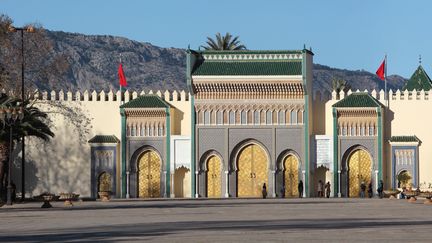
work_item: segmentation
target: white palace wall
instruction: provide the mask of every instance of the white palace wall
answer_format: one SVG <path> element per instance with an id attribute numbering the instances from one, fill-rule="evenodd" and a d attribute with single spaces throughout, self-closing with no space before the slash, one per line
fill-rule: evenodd
<path id="1" fill-rule="evenodd" d="M 43 142 L 35 138 L 26 140 L 26 190 L 27 196 L 34 196 L 46 191 L 57 194 L 61 192 L 73 192 L 78 193 L 83 197 L 90 197 L 90 186 L 91 160 L 89 140 L 96 135 L 115 135 L 119 140 L 121 137 L 120 92 L 114 93 L 110 91 L 109 93 L 92 91 L 90 94 L 87 90 L 83 93 L 57 92 L 53 91 L 49 93 L 45 92 L 35 94 L 37 105 L 40 109 L 48 113 L 55 136 L 50 142 Z M 175 108 L 173 122 L 172 135 L 190 136 L 191 122 L 189 94 L 183 91 L 179 93 L 175 91 L 162 93 L 158 90 L 156 94 L 164 99 Z M 125 91 L 123 101 L 125 102 L 144 94 L 153 94 L 153 91 L 140 93 Z M 20 171 L 16 171 L 14 177 L 17 182 L 17 188 L 20 188 Z M 120 153 L 117 153 L 117 161 L 120 161 Z M 116 168 L 120 168 L 119 163 Z"/>

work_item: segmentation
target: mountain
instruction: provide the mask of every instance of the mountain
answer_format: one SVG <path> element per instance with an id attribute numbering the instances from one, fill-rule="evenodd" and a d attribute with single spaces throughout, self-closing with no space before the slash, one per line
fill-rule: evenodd
<path id="1" fill-rule="evenodd" d="M 186 89 L 185 76 L 185 50 L 177 48 L 161 48 L 148 43 L 139 42 L 120 37 L 97 35 L 87 35 L 54 31 L 47 31 L 47 36 L 53 42 L 54 53 L 60 53 L 67 57 L 70 65 L 64 77 L 58 79 L 60 80 L 49 87 L 41 84 L 39 88 L 47 89 L 82 90 L 103 90 L 118 89 L 117 67 L 119 62 L 120 54 L 128 84 L 128 89 L 142 90 L 173 89 L 179 90 Z M 384 83 L 373 74 L 365 71 L 353 71 L 334 68 L 314 63 L 314 90 L 331 91 L 331 85 L 333 77 L 342 78 L 355 90 L 374 89 L 384 89 Z M 400 76 L 394 75 L 388 77 L 388 88 L 397 89 L 402 87 L 407 80 Z"/>

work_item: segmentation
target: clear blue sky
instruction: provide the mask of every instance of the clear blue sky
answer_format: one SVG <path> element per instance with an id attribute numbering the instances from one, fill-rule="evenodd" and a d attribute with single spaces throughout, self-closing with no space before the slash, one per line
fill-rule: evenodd
<path id="1" fill-rule="evenodd" d="M 217 32 L 228 32 L 239 36 L 248 49 L 302 49 L 304 44 L 311 46 L 315 55 L 314 62 L 334 67 L 355 70 L 363 69 L 374 73 L 387 52 L 388 56 L 388 73 L 409 77 L 415 70 L 418 65 L 418 57 L 421 53 L 424 68 L 432 75 L 432 32 L 430 26 L 431 21 L 432 1 L 428 0 L 298 0 L 246 0 L 242 1 L 226 0 L 160 0 L 154 1 L 132 0 L 0 0 L 0 12 L 9 15 L 17 26 L 39 21 L 46 29 L 89 34 L 97 34 L 121 36 L 134 40 L 151 43 L 163 47 L 186 48 L 189 44 L 195 49 L 205 42 L 207 36 L 212 36 Z"/>

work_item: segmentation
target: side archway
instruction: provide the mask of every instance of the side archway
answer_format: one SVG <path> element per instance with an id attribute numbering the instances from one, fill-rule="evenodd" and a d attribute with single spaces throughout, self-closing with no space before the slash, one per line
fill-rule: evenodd
<path id="1" fill-rule="evenodd" d="M 224 165 L 222 157 L 217 151 L 212 150 L 205 152 L 200 161 L 200 168 L 199 172 L 200 176 L 199 182 L 201 186 L 200 187 L 200 195 L 211 198 L 221 198 L 223 194 L 223 173 Z"/>
<path id="2" fill-rule="evenodd" d="M 161 159 L 159 155 L 156 151 L 150 149 L 145 151 L 139 156 L 137 164 L 137 172 L 138 176 L 137 185 L 137 194 L 139 198 L 155 198 L 161 196 L 161 189 L 160 191 L 161 183 Z"/>
<path id="3" fill-rule="evenodd" d="M 300 159 L 298 155 L 295 151 L 291 150 L 285 150 L 278 156 L 278 160 L 276 175 L 277 186 L 276 190 L 278 197 L 298 197 L 299 193 L 298 186 L 301 179 L 301 163 Z"/>
<path id="4" fill-rule="evenodd" d="M 372 182 L 372 169 L 373 163 L 372 158 L 370 154 L 364 147 L 360 146 L 356 146 L 346 152 L 344 156 L 343 173 L 345 178 L 341 181 L 345 184 L 344 186 L 345 192 L 347 197 L 360 197 L 361 185 L 364 183 L 366 187 Z"/>

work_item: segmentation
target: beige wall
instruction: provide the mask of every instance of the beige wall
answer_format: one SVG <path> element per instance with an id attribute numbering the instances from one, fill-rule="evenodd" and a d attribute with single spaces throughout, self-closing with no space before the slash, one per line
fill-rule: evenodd
<path id="1" fill-rule="evenodd" d="M 387 187 L 391 187 L 391 154 L 390 145 L 388 141 L 391 136 L 403 136 L 416 135 L 421 141 L 419 148 L 419 183 L 423 182 L 432 183 L 432 149 L 432 129 L 429 128 L 432 123 L 432 115 L 429 111 L 432 106 L 432 101 L 427 93 L 421 91 L 417 96 L 410 92 L 395 93 L 389 92 L 389 108 L 387 112 L 384 116 L 384 145 L 383 164 L 385 173 L 383 174 Z M 341 93 L 340 99 L 336 99 L 336 93 L 329 95 L 323 95 L 319 93 L 315 95 L 314 104 L 314 134 L 323 134 L 333 136 L 333 128 L 332 105 L 346 96 Z M 373 91 L 369 93 L 384 105 L 388 104 L 384 99 L 384 90 L 378 93 Z M 351 94 L 350 90 L 346 95 Z"/>
<path id="2" fill-rule="evenodd" d="M 26 171 L 27 189 L 28 196 L 34 196 L 46 191 L 57 194 L 61 192 L 73 192 L 78 193 L 83 197 L 90 197 L 90 179 L 91 163 L 89 139 L 96 135 L 114 135 L 120 139 L 121 133 L 120 101 L 114 101 L 115 94 L 120 99 L 120 94 L 107 93 L 86 92 L 82 94 L 62 93 L 51 92 L 49 96 L 45 91 L 38 98 L 37 106 L 42 110 L 48 112 L 55 136 L 50 142 L 43 143 L 39 140 L 33 139 L 28 139 L 26 150 L 27 160 L 29 164 Z M 173 133 L 181 135 L 190 135 L 190 102 L 185 100 L 188 94 L 184 92 L 179 93 L 175 92 L 170 94 L 164 94 L 165 100 L 175 107 Z M 126 101 L 138 96 L 136 92 L 125 92 Z M 160 92 L 156 93 L 161 96 Z M 117 159 L 119 160 L 119 153 Z"/>

